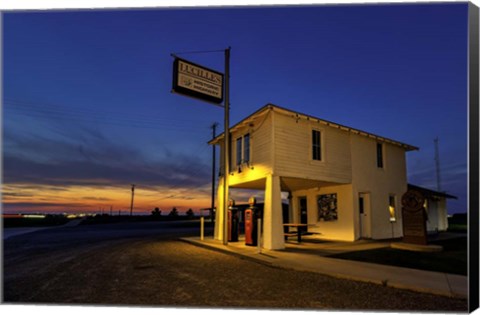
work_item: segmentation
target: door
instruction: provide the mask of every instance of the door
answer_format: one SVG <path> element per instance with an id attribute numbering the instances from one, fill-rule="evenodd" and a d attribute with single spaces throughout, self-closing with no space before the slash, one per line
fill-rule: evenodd
<path id="1" fill-rule="evenodd" d="M 307 198 L 303 196 L 304 197 L 299 197 L 299 201 L 300 219 L 300 223 L 304 224 L 308 224 L 308 220 L 307 213 L 308 213 L 307 208 Z M 307 232 L 307 227 L 299 227 L 302 231 Z"/>
<path id="2" fill-rule="evenodd" d="M 359 196 L 358 200 L 359 204 L 358 206 L 359 212 L 359 232 L 360 238 L 371 238 L 370 227 L 370 215 L 370 197 L 368 193 L 360 193 Z"/>

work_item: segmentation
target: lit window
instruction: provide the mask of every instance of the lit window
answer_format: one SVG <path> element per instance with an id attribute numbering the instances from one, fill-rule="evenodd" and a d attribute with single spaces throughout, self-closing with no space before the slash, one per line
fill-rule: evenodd
<path id="1" fill-rule="evenodd" d="M 389 206 L 390 222 L 395 222 L 396 220 L 395 211 L 396 213 L 395 204 L 395 197 L 394 195 L 390 195 L 389 198 Z"/>
<path id="2" fill-rule="evenodd" d="M 377 167 L 379 168 L 383 168 L 383 145 L 381 143 L 377 143 Z"/>
<path id="3" fill-rule="evenodd" d="M 312 159 L 321 161 L 322 160 L 321 151 L 321 135 L 320 131 L 316 130 L 312 130 Z"/>

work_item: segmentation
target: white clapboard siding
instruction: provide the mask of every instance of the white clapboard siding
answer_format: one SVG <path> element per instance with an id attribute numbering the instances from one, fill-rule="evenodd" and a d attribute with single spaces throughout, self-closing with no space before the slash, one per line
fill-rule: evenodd
<path id="1" fill-rule="evenodd" d="M 306 120 L 297 120 L 293 117 L 278 113 L 274 113 L 274 173 L 283 176 L 291 176 L 338 183 L 347 183 L 351 181 L 351 159 L 349 133 L 335 128 L 320 124 L 318 122 Z M 312 153 L 311 137 L 312 129 L 316 129 L 322 132 L 322 161 L 316 161 L 312 160 Z"/>
<path id="2" fill-rule="evenodd" d="M 229 184 L 234 187 L 240 184 L 247 183 L 261 179 L 264 179 L 267 175 L 272 173 L 272 164 L 271 160 L 272 156 L 272 150 L 273 144 L 271 140 L 271 134 L 272 126 L 270 116 L 273 113 L 269 112 L 266 114 L 256 118 L 250 123 L 237 129 L 231 134 L 232 148 L 232 164 L 231 175 L 229 179 Z M 248 164 L 244 163 L 241 166 L 241 172 L 238 172 L 238 167 L 236 159 L 236 139 L 243 137 L 246 133 L 250 134 L 250 161 Z"/>
<path id="3" fill-rule="evenodd" d="M 372 229 L 372 238 L 377 239 L 402 236 L 401 198 L 407 189 L 405 150 L 403 148 L 387 143 L 383 143 L 384 153 L 384 168 L 377 168 L 376 145 L 378 141 L 358 135 L 352 135 L 351 143 L 352 153 L 352 181 L 354 188 L 354 193 L 357 197 L 359 192 L 367 192 L 371 194 L 371 213 L 370 217 Z M 396 223 L 390 223 L 389 202 L 389 195 L 394 195 L 396 200 Z M 358 213 L 358 204 L 354 203 L 355 209 L 355 213 Z"/>

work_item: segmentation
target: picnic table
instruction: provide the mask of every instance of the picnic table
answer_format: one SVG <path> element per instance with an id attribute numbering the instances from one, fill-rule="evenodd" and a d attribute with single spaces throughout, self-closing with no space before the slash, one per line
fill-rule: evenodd
<path id="1" fill-rule="evenodd" d="M 288 237 L 293 236 L 297 236 L 297 240 L 299 244 L 301 242 L 301 238 L 302 230 L 301 231 L 300 227 L 306 227 L 309 225 L 302 223 L 284 223 L 283 226 L 286 227 L 287 227 L 287 231 L 284 233 L 285 239 L 286 241 Z M 290 232 L 290 229 L 291 227 L 296 228 L 296 232 Z"/>

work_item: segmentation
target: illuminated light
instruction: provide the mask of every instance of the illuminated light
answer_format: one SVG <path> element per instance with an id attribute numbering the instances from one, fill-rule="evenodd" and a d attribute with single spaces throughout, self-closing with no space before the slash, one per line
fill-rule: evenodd
<path id="1" fill-rule="evenodd" d="M 394 222 L 396 221 L 395 214 L 395 207 L 391 206 L 389 206 L 390 220 L 390 222 Z"/>
<path id="2" fill-rule="evenodd" d="M 70 214 L 65 217 L 68 219 L 73 219 L 77 218 L 77 215 L 73 214 Z"/>
<path id="3" fill-rule="evenodd" d="M 38 219 L 42 219 L 46 217 L 45 215 L 37 214 L 26 214 L 22 216 L 25 218 L 31 218 Z"/>

